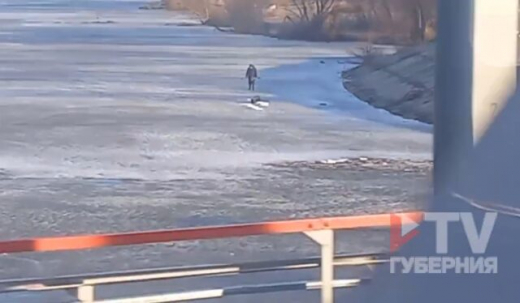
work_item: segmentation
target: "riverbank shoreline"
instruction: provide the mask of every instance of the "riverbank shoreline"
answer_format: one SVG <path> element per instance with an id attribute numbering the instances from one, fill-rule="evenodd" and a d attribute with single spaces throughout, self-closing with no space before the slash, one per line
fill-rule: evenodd
<path id="1" fill-rule="evenodd" d="M 359 99 L 375 107 L 386 110 L 395 115 L 433 125 L 434 74 L 434 44 L 403 49 L 392 55 L 379 55 L 367 59 L 360 65 L 352 69 L 344 71 L 342 75 L 344 87 Z"/>

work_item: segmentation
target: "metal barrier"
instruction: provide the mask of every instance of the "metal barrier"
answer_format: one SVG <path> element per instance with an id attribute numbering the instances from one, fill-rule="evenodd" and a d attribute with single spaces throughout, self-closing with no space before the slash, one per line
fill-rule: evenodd
<path id="1" fill-rule="evenodd" d="M 47 251 L 78 250 L 107 247 L 191 240 L 211 239 L 276 234 L 303 233 L 312 239 L 321 246 L 321 257 L 297 260 L 257 262 L 238 264 L 159 269 L 58 277 L 42 279 L 21 279 L 0 281 L 0 292 L 39 291 L 62 289 L 71 290 L 80 302 L 129 302 L 171 302 L 220 297 L 227 295 L 233 295 L 305 289 L 321 289 L 321 302 L 330 303 L 334 301 L 334 287 L 351 287 L 367 281 L 362 279 L 334 280 L 334 266 L 379 264 L 385 262 L 384 255 L 372 254 L 341 256 L 334 256 L 334 230 L 341 230 L 382 227 L 390 227 L 392 223 L 391 214 L 355 216 L 282 221 L 247 224 L 166 230 L 130 233 L 70 236 L 14 240 L 0 242 L 0 253 L 40 252 Z M 138 282 L 200 276 L 225 275 L 310 268 L 321 267 L 321 282 L 299 282 L 235 287 L 218 289 L 112 300 L 95 301 L 95 287 L 99 285 Z M 422 212 L 400 214 L 417 221 L 422 220 Z"/>

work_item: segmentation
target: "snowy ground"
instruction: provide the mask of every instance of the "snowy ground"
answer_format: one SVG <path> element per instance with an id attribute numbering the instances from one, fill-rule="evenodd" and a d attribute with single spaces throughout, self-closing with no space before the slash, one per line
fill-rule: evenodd
<path id="1" fill-rule="evenodd" d="M 344 57 L 356 44 L 291 42 L 259 37 L 223 34 L 211 28 L 184 25 L 193 21 L 186 17 L 160 11 L 138 10 L 140 1 L 80 0 L 0 0 L 0 237 L 4 239 L 28 236 L 138 230 L 327 215 L 380 212 L 418 207 L 427 190 L 427 173 L 421 170 L 402 171 L 391 167 L 381 170 L 328 166 L 289 165 L 283 163 L 365 156 L 420 161 L 430 158 L 430 126 L 400 119 L 357 100 L 342 87 L 339 72 L 350 65 Z M 226 262 L 258 256 L 266 257 L 317 253 L 312 245 L 302 244 L 298 237 L 288 239 L 248 239 L 96 251 L 91 252 L 0 257 L 3 277 L 29 276 L 111 269 L 135 268 L 204 261 Z M 246 90 L 244 75 L 248 63 L 254 63 L 259 70 L 258 93 L 271 101 L 269 108 L 254 110 L 247 106 L 246 99 L 253 95 Z M 374 236 L 371 243 L 338 245 L 343 252 L 381 247 L 381 236 Z"/>

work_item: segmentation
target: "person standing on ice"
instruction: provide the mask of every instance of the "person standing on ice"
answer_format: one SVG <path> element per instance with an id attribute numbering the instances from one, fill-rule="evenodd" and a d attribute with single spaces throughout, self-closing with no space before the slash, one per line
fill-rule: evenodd
<path id="1" fill-rule="evenodd" d="M 246 77 L 248 80 L 249 90 L 254 91 L 255 89 L 255 81 L 258 76 L 257 70 L 255 66 L 252 64 L 250 64 L 246 72 Z"/>

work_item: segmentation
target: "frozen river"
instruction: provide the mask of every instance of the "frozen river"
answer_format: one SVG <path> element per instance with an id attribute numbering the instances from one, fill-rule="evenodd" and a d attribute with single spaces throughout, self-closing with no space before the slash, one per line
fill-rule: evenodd
<path id="1" fill-rule="evenodd" d="M 386 157 L 428 157 L 430 152 L 430 134 L 416 130 L 424 127 L 412 122 L 407 122 L 361 103 L 343 89 L 338 72 L 347 66 L 338 57 L 346 56 L 351 44 L 321 44 L 279 41 L 274 39 L 223 34 L 206 27 L 180 27 L 172 25 L 186 21 L 164 12 L 137 10 L 138 2 L 84 0 L 66 1 L 8 1 L 2 0 L 0 15 L 0 99 L 1 113 L 0 170 L 5 174 L 20 177 L 116 178 L 154 180 L 170 180 L 205 176 L 216 177 L 222 170 L 288 160 L 300 160 L 357 155 L 376 155 Z M 243 77 L 248 63 L 255 63 L 261 75 L 257 90 L 272 101 L 272 106 L 263 111 L 256 111 L 241 104 L 249 97 Z M 320 109 L 321 103 L 329 105 Z"/>
<path id="2" fill-rule="evenodd" d="M 425 191 L 425 175 L 352 171 L 336 168 L 314 168 L 282 165 L 287 162 L 366 156 L 410 160 L 430 159 L 431 127 L 404 120 L 368 106 L 342 88 L 340 70 L 351 67 L 345 57 L 357 45 L 346 43 L 309 43 L 221 33 L 211 28 L 186 25 L 195 23 L 189 18 L 161 11 L 139 10 L 140 1 L 78 0 L 0 0 L 0 237 L 4 239 L 28 236 L 136 230 L 352 213 L 379 212 L 413 207 Z M 168 264 L 186 264 L 195 254 L 206 257 L 210 250 L 218 261 L 255 256 L 279 256 L 280 250 L 293 253 L 296 248 L 303 255 L 317 252 L 314 248 L 299 248 L 301 241 L 277 242 L 256 239 L 239 242 L 219 241 L 205 245 L 197 243 L 99 252 L 93 261 L 88 253 L 50 255 L 19 258 L 0 257 L 4 276 L 44 275 L 99 270 L 132 268 Z M 271 106 L 260 111 L 248 107 L 246 99 L 253 95 L 246 90 L 245 69 L 250 62 L 256 65 L 261 77 L 257 84 L 258 94 L 271 101 Z M 355 251 L 352 245 L 344 251 Z"/>

